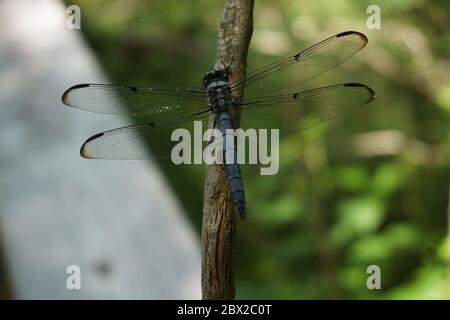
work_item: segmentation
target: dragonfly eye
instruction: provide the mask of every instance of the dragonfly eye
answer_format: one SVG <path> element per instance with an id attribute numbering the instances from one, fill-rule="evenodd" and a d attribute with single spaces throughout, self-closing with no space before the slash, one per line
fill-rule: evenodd
<path id="1" fill-rule="evenodd" d="M 228 72 L 225 70 L 220 69 L 222 70 L 215 70 L 207 72 L 203 78 L 202 82 L 205 88 L 208 87 L 209 84 L 214 81 L 220 81 L 220 80 L 229 82 L 228 81 Z"/>

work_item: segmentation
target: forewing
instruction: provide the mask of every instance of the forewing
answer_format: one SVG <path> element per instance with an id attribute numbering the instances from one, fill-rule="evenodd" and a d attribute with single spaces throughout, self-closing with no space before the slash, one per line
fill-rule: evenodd
<path id="1" fill-rule="evenodd" d="M 235 90 L 244 86 L 245 90 L 244 101 L 249 101 L 258 95 L 282 89 L 287 89 L 291 92 L 295 92 L 298 86 L 306 82 L 319 76 L 325 72 L 338 66 L 350 58 L 360 50 L 365 47 L 368 41 L 364 34 L 354 31 L 348 31 L 333 36 L 322 41 L 292 56 L 261 68 L 249 74 L 245 81 L 231 86 Z"/>
<path id="2" fill-rule="evenodd" d="M 178 117 L 201 112 L 208 109 L 206 101 L 206 92 L 202 90 L 184 89 L 144 88 L 102 84 L 79 84 L 68 89 L 62 96 L 62 102 L 69 106 L 89 111 L 99 113 L 125 115 L 136 117 L 147 117 L 154 121 L 159 119 L 176 121 Z"/>

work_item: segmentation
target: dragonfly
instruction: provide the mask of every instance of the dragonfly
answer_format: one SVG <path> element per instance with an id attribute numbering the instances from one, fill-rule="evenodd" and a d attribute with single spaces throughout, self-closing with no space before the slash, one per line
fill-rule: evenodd
<path id="1" fill-rule="evenodd" d="M 87 139 L 82 146 L 80 152 L 82 157 L 93 159 L 167 159 L 175 143 L 171 139 L 171 134 L 177 127 L 192 130 L 194 121 L 201 121 L 206 127 L 211 114 L 215 115 L 215 125 L 223 135 L 223 153 L 227 152 L 227 139 L 234 139 L 225 133 L 228 129 L 245 128 L 278 128 L 281 134 L 303 130 L 358 109 L 375 99 L 375 92 L 368 86 L 358 83 L 340 83 L 306 90 L 301 88 L 305 83 L 342 64 L 366 46 L 369 41 L 365 35 L 356 31 L 346 31 L 330 37 L 289 57 L 264 66 L 249 74 L 244 81 L 236 83 L 229 82 L 229 67 L 209 71 L 203 78 L 203 88 L 174 88 L 138 87 L 104 84 L 78 84 L 65 91 L 61 99 L 65 105 L 97 113 L 125 115 L 133 118 L 135 124 L 98 133 Z M 225 163 L 228 174 L 229 190 L 235 207 L 241 218 L 245 218 L 246 212 L 245 192 L 239 164 L 236 160 L 236 151 L 235 157 Z M 149 142 L 153 148 L 150 153 L 142 144 L 143 140 Z M 233 98 L 236 93 L 244 91 L 243 98 L 238 101 Z M 286 119 L 291 120 L 289 125 L 285 125 Z M 238 113 L 240 117 L 240 125 L 237 120 Z"/>

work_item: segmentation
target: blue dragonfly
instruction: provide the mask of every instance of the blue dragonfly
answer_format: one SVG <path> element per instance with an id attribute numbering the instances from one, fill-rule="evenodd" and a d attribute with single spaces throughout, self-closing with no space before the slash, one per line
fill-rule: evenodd
<path id="1" fill-rule="evenodd" d="M 342 64 L 367 45 L 368 39 L 364 34 L 354 31 L 346 31 L 330 37 L 294 55 L 265 66 L 249 74 L 245 81 L 230 84 L 228 67 L 208 72 L 203 78 L 203 89 L 182 88 L 137 87 L 103 84 L 78 84 L 66 90 L 62 97 L 62 102 L 69 106 L 97 113 L 125 115 L 134 118 L 135 124 L 98 133 L 87 139 L 82 146 L 80 152 L 83 157 L 93 159 L 158 159 L 169 158 L 172 147 L 177 143 L 171 140 L 171 133 L 178 128 L 192 129 L 194 121 L 202 121 L 203 128 L 207 127 L 209 116 L 215 113 L 215 125 L 223 135 L 223 153 L 227 152 L 228 129 L 245 128 L 277 128 L 283 133 L 306 129 L 320 123 L 337 117 L 371 102 L 375 97 L 374 91 L 366 85 L 357 83 L 343 83 L 305 90 L 299 90 L 303 84 Z M 245 218 L 245 199 L 244 188 L 239 165 L 236 160 L 236 149 L 232 160 L 225 162 L 227 168 L 230 193 L 241 218 Z M 233 98 L 234 92 L 244 90 L 244 95 L 241 101 L 237 101 Z M 148 152 L 142 145 L 142 140 L 148 141 L 153 147 L 152 152 Z M 296 120 L 294 127 L 285 125 L 283 119 Z M 235 125 L 238 112 L 240 116 L 240 126 Z M 315 121 L 301 121 L 311 116 Z"/>

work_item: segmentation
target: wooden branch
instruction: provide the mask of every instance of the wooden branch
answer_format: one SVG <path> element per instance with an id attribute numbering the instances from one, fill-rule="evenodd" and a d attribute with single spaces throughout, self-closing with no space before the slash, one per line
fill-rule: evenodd
<path id="1" fill-rule="evenodd" d="M 235 212 L 228 186 L 226 167 L 222 165 L 207 165 L 206 169 L 202 229 L 202 299 L 235 299 L 234 275 L 233 264 L 235 228 L 236 224 L 235 217 Z M 225 7 L 221 23 L 219 28 L 218 45 L 215 69 L 223 69 L 223 64 L 231 64 L 230 71 L 230 81 L 236 83 L 245 79 L 246 63 L 247 52 L 253 29 L 253 10 L 254 0 L 225 0 Z M 237 92 L 234 98 L 239 101 L 242 97 L 243 92 Z M 213 126 L 215 116 L 210 116 L 209 127 Z M 239 116 L 235 114 L 235 121 L 239 121 Z"/>

